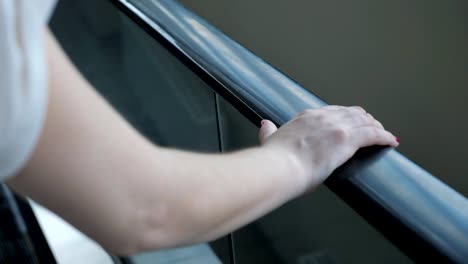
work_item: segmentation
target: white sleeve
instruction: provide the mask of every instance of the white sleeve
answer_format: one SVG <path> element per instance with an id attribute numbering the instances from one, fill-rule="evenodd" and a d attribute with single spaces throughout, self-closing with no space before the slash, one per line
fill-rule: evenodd
<path id="1" fill-rule="evenodd" d="M 46 112 L 47 98 L 47 67 L 43 39 L 43 33 L 51 11 L 54 5 L 54 0 L 0 0 L 0 181 L 4 181 L 8 177 L 15 175 L 24 165 L 29 158 L 39 137 Z"/>

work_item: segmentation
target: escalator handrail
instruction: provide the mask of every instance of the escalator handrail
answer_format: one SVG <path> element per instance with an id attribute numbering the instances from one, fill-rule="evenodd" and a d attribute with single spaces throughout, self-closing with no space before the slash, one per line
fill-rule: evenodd
<path id="1" fill-rule="evenodd" d="M 395 150 L 381 147 L 371 147 L 359 150 L 352 159 L 335 171 L 325 184 L 389 240 L 415 261 L 420 262 L 426 261 L 464 263 L 468 262 L 468 199 Z M 177 2 L 172 0 L 110 0 L 154 38 L 252 122 L 258 124 L 263 117 L 269 119 L 281 126 L 304 109 L 323 107 L 325 102 L 298 84 Z"/>

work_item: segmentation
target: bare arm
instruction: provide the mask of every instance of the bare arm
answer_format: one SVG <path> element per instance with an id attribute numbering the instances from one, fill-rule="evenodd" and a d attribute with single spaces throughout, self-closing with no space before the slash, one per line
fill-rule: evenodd
<path id="1" fill-rule="evenodd" d="M 107 249 L 119 254 L 129 254 L 144 250 L 176 246 L 214 239 L 259 217 L 305 191 L 318 185 L 338 166 L 351 156 L 359 147 L 375 144 L 397 145 L 393 136 L 382 128 L 379 123 L 356 108 L 330 107 L 323 110 L 306 112 L 277 131 L 273 124 L 267 120 L 260 133 L 263 146 L 229 154 L 198 154 L 163 148 L 151 144 L 126 123 L 92 88 L 77 71 L 49 33 L 47 37 L 49 72 L 49 106 L 43 134 L 32 158 L 21 173 L 8 182 L 17 191 L 32 198 L 60 215 L 100 243 Z M 341 120 L 364 127 L 358 131 L 355 125 L 337 127 L 334 123 Z M 324 116 L 334 117 L 327 121 L 323 121 Z"/>

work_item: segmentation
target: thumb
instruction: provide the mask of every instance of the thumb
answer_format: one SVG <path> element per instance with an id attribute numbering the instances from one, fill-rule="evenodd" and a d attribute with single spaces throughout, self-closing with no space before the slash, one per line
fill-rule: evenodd
<path id="1" fill-rule="evenodd" d="M 275 124 L 270 121 L 265 119 L 261 121 L 261 126 L 259 132 L 259 136 L 260 144 L 264 144 L 264 143 L 270 135 L 271 136 L 275 131 L 276 133 L 277 128 Z"/>

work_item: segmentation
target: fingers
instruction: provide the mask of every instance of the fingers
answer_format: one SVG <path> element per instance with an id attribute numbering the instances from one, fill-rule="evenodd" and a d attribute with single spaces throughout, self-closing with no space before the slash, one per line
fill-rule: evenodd
<path id="1" fill-rule="evenodd" d="M 351 141 L 348 142 L 358 148 L 373 145 L 387 145 L 395 147 L 399 145 L 397 138 L 387 131 L 385 129 L 382 124 L 378 121 L 370 114 L 365 111 L 362 107 L 356 106 L 346 107 L 342 106 L 330 105 L 314 110 L 306 110 L 300 113 L 299 117 L 306 121 L 304 123 L 308 127 L 313 128 L 314 126 L 321 127 L 334 127 L 338 129 L 338 132 L 343 131 L 346 133 L 338 133 L 338 137 L 341 138 L 340 135 L 345 134 L 351 136 L 351 138 L 345 137 Z"/>
<path id="2" fill-rule="evenodd" d="M 348 108 L 353 109 L 363 114 L 367 114 L 367 113 L 362 107 L 358 106 L 352 106 Z"/>
<path id="3" fill-rule="evenodd" d="M 262 120 L 261 122 L 261 126 L 259 132 L 259 139 L 261 144 L 265 144 L 264 143 L 270 135 L 271 136 L 275 131 L 276 133 L 277 128 L 275 124 L 268 120 Z"/>
<path id="4" fill-rule="evenodd" d="M 336 110 L 342 112 L 342 117 L 344 117 L 344 121 L 348 123 L 347 125 L 352 128 L 356 127 L 372 125 L 376 126 L 380 128 L 384 129 L 383 125 L 378 121 L 370 114 L 365 111 L 362 107 L 358 106 L 345 107 L 341 106 L 328 106 L 321 109 Z"/>
<path id="5" fill-rule="evenodd" d="M 368 114 L 373 121 L 373 124 L 378 127 L 382 129 L 384 129 L 384 126 L 380 123 L 382 122 L 380 122 L 373 117 L 372 115 Z"/>
<path id="6" fill-rule="evenodd" d="M 398 140 L 393 134 L 386 130 L 376 126 L 367 126 L 355 128 L 351 130 L 351 140 L 353 140 L 357 148 L 367 147 L 373 145 L 388 145 L 394 147 L 398 146 L 399 144 Z"/>

